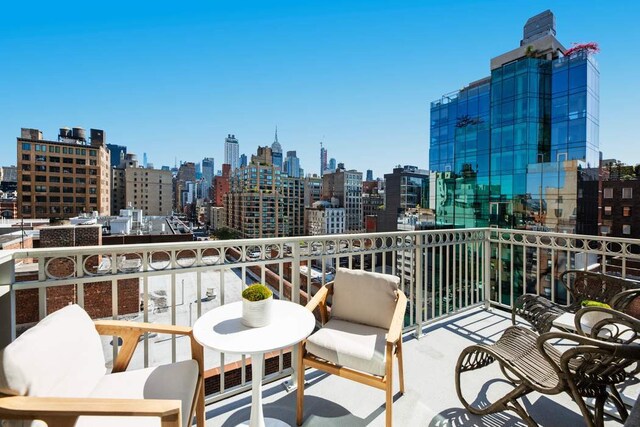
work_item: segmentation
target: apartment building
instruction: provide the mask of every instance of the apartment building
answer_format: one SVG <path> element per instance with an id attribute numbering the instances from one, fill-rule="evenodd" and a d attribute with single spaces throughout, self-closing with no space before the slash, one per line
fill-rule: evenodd
<path id="1" fill-rule="evenodd" d="M 17 140 L 18 184 L 18 210 L 21 217 L 30 218 L 67 219 L 84 212 L 96 212 L 100 215 L 108 215 L 111 209 L 110 188 L 111 181 L 110 166 L 110 153 L 106 147 L 104 130 L 90 129 L 90 140 L 87 141 L 85 129 L 79 128 L 61 128 L 57 140 L 44 140 L 41 130 L 24 128 Z"/>
<path id="2" fill-rule="evenodd" d="M 172 173 L 167 170 L 161 170 L 150 168 L 145 168 L 139 165 L 136 155 L 131 153 L 126 155 L 125 161 L 121 162 L 118 168 L 114 168 L 112 172 L 112 215 L 117 214 L 121 210 L 130 207 L 142 210 L 149 216 L 163 216 L 172 214 L 173 200 L 173 188 Z"/>

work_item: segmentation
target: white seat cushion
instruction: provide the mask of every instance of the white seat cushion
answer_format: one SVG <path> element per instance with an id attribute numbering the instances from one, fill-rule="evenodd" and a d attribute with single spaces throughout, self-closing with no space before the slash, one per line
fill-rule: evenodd
<path id="1" fill-rule="evenodd" d="M 381 376 L 385 375 L 386 330 L 379 328 L 345 321 L 338 319 L 332 319 L 319 330 L 313 334 L 307 339 L 306 350 L 315 356 L 341 366 Z"/>
<path id="2" fill-rule="evenodd" d="M 338 267 L 333 287 L 333 294 L 331 310 L 331 316 L 337 318 L 348 321 L 381 328 L 389 329 L 397 303 L 397 292 L 400 278 L 392 275 L 368 272 L 360 270 L 352 270 Z"/>
<path id="3" fill-rule="evenodd" d="M 47 316 L 35 326 L 29 329 L 0 352 L 0 392 L 8 394 L 44 397 L 86 397 L 107 372 L 100 338 L 91 319 L 85 311 L 77 305 L 69 305 Z"/>
<path id="4" fill-rule="evenodd" d="M 196 360 L 187 360 L 168 365 L 129 371 L 104 376 L 91 393 L 89 397 L 104 398 L 161 399 L 182 400 L 182 426 L 191 426 L 190 412 L 198 376 L 198 366 Z M 160 419 L 156 417 L 88 417 L 79 417 L 76 427 L 97 427 L 160 426 Z"/>

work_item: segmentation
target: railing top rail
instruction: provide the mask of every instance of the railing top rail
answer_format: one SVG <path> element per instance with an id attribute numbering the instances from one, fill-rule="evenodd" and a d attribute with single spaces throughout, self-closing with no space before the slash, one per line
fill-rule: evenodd
<path id="1" fill-rule="evenodd" d="M 596 240 L 609 242 L 633 244 L 640 244 L 640 239 L 627 238 L 600 236 L 568 233 L 546 232 L 530 230 L 509 229 L 495 228 L 486 228 L 482 230 L 491 232 L 488 235 L 490 241 L 498 241 L 501 239 L 497 239 L 492 236 L 493 233 L 510 234 L 517 234 L 537 236 L 546 237 L 550 237 L 592 240 Z"/>
<path id="2" fill-rule="evenodd" d="M 178 242 L 132 244 L 46 248 L 22 249 L 7 251 L 13 259 L 19 259 L 44 256 L 48 253 L 54 252 L 58 254 L 65 253 L 72 253 L 76 255 L 106 254 L 110 253 L 157 251 L 169 251 L 189 249 L 203 249 L 225 247 L 239 247 L 295 243 L 333 241 L 360 239 L 366 239 L 402 237 L 418 235 L 429 235 L 433 234 L 485 232 L 490 229 L 484 228 L 470 228 L 468 229 L 430 230 L 412 231 L 405 231 L 347 234 L 332 234 L 328 235 L 266 238 L 229 240 L 190 241 Z"/>

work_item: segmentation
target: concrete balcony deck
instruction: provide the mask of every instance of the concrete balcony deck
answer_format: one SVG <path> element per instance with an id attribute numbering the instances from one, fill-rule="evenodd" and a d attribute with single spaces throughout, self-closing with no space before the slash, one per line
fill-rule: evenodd
<path id="1" fill-rule="evenodd" d="M 402 396 L 398 394 L 397 369 L 394 373 L 395 402 L 393 406 L 393 421 L 395 426 L 411 426 L 450 427 L 476 426 L 499 427 L 527 425 L 514 413 L 510 411 L 483 417 L 473 415 L 466 411 L 458 399 L 455 391 L 454 370 L 458 356 L 463 348 L 478 342 L 491 343 L 498 339 L 505 328 L 512 324 L 509 313 L 496 309 L 489 311 L 479 308 L 475 308 L 429 325 L 419 340 L 410 335 L 405 336 L 404 361 L 406 393 Z M 304 426 L 384 426 L 384 391 L 314 370 L 306 370 Z M 579 410 L 567 394 L 548 396 L 533 392 L 524 400 L 524 407 L 541 426 L 576 426 L 585 425 Z M 509 388 L 496 364 L 489 367 L 467 375 L 468 382 L 463 382 L 463 390 L 468 400 L 473 402 L 476 395 L 479 399 L 493 401 Z M 206 407 L 207 426 L 235 426 L 249 418 L 251 395 L 247 392 Z M 265 417 L 278 419 L 295 427 L 295 391 L 286 392 L 280 380 L 263 387 Z M 640 388 L 636 383 L 624 389 L 626 394 L 637 398 Z M 621 426 L 620 422 L 610 417 L 605 417 L 605 426 Z"/>

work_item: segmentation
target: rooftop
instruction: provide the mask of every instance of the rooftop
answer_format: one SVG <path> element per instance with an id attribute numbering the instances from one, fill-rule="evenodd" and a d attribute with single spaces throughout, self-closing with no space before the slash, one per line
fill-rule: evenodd
<path id="1" fill-rule="evenodd" d="M 405 395 L 399 395 L 396 374 L 394 388 L 393 421 L 395 426 L 527 426 L 518 415 L 509 411 L 482 417 L 471 414 L 465 410 L 456 395 L 454 373 L 458 356 L 463 349 L 472 344 L 495 342 L 511 323 L 510 314 L 498 309 L 488 311 L 481 308 L 475 308 L 431 324 L 423 329 L 423 335 L 419 340 L 408 334 L 404 340 Z M 311 369 L 306 371 L 304 426 L 384 426 L 384 391 Z M 547 396 L 533 392 L 524 400 L 526 409 L 541 426 L 583 425 L 582 417 L 576 404 L 565 394 Z M 234 426 L 249 418 L 251 399 L 249 392 L 206 406 L 207 426 Z M 275 418 L 295 426 L 296 391 L 286 392 L 281 379 L 263 387 L 265 417 Z M 482 400 L 498 398 L 508 386 L 498 367 L 494 365 L 467 375 L 472 381 L 463 384 L 463 392 L 471 402 L 475 396 Z M 636 397 L 640 389 L 637 383 L 625 387 L 625 395 Z M 605 417 L 605 426 L 621 426 L 620 422 L 611 417 Z"/>

